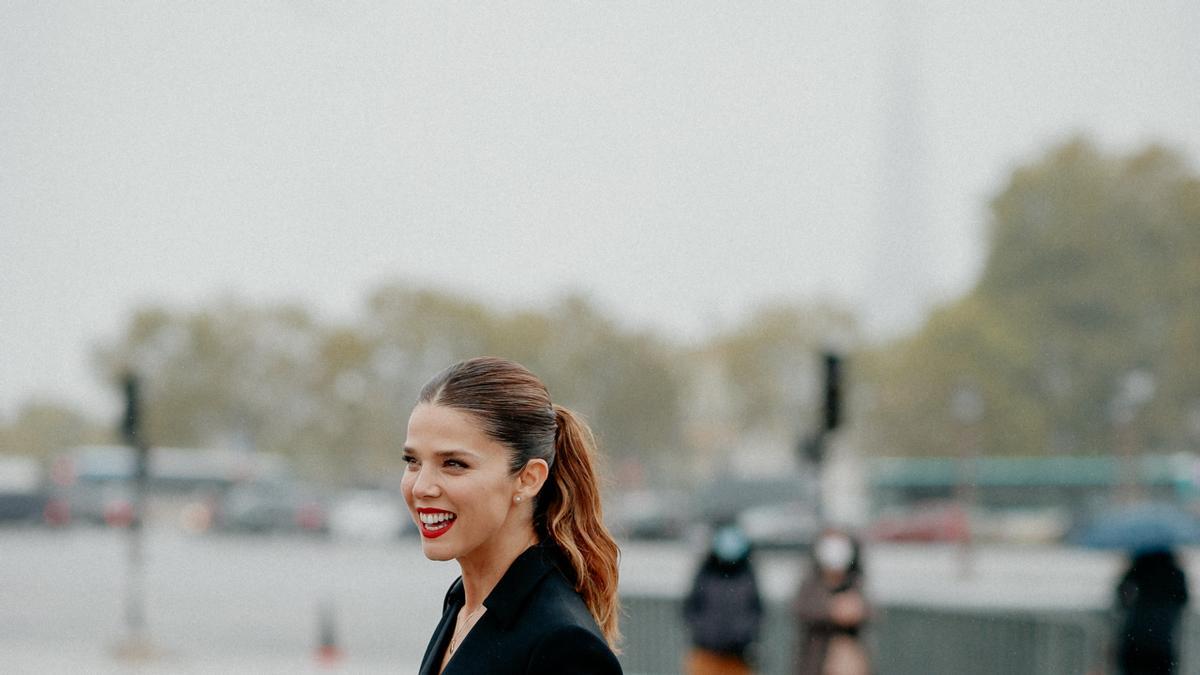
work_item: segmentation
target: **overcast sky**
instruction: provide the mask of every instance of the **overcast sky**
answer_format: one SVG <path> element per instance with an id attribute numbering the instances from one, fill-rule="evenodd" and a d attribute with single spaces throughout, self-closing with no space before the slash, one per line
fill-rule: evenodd
<path id="1" fill-rule="evenodd" d="M 89 362 L 92 344 L 113 337 L 134 308 L 149 301 L 190 308 L 229 291 L 254 300 L 298 300 L 333 317 L 352 316 L 368 290 L 391 278 L 439 287 L 509 306 L 543 304 L 569 290 L 584 291 L 628 323 L 695 340 L 771 299 L 833 297 L 853 305 L 871 326 L 892 331 L 915 324 L 930 304 L 970 289 L 981 262 L 987 203 L 1012 168 L 1079 131 L 1120 152 L 1157 140 L 1200 158 L 1200 2 L 925 2 L 897 11 L 887 2 L 554 2 L 473 4 L 428 2 L 0 2 L 0 416 L 32 398 L 63 400 L 103 415 L 116 408 L 116 397 L 98 387 Z"/>

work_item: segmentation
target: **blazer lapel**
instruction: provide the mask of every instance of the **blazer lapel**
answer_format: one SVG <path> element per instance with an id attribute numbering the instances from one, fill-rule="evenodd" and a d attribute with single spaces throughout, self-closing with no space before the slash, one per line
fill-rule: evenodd
<path id="1" fill-rule="evenodd" d="M 451 638 L 456 616 L 462 604 L 461 589 L 461 581 L 457 581 L 451 588 L 447 595 L 443 615 L 425 652 L 419 671 L 419 675 L 437 675 L 447 644 Z"/>
<path id="2" fill-rule="evenodd" d="M 447 664 L 441 675 L 477 675 L 488 672 L 503 632 L 512 626 L 522 612 L 529 596 L 540 581 L 554 566 L 555 549 L 544 543 L 529 548 L 515 560 L 483 603 L 487 608 L 474 627 L 468 632 Z M 453 632 L 457 613 L 466 601 L 460 579 L 447 594 L 443 616 L 422 662 L 420 675 L 437 675 L 441 660 Z"/>
<path id="3" fill-rule="evenodd" d="M 471 629 L 462 640 L 448 662 L 442 675 L 476 675 L 487 672 L 489 660 L 487 647 L 495 641 L 495 632 L 488 620 L 489 609 Z"/>

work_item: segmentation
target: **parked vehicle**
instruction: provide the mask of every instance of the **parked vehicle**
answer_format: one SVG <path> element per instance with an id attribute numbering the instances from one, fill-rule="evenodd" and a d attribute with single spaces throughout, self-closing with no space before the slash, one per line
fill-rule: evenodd
<path id="1" fill-rule="evenodd" d="M 316 534 L 325 534 L 328 530 L 326 499 L 315 488 L 291 481 L 249 481 L 234 486 L 227 492 L 217 508 L 214 526 L 219 530 L 259 533 L 294 532 Z"/>
<path id="2" fill-rule="evenodd" d="M 279 455 L 214 449 L 154 448 L 150 451 L 146 485 L 146 519 L 176 523 L 191 531 L 202 531 L 213 523 L 215 508 L 233 486 L 248 481 L 278 479 L 288 474 L 286 463 Z M 47 522 L 57 525 L 85 523 L 119 526 L 132 522 L 136 456 L 132 449 L 122 446 L 78 446 L 58 453 L 51 464 L 51 485 L 45 513 Z"/>
<path id="3" fill-rule="evenodd" d="M 607 524 L 614 536 L 625 539 L 670 540 L 683 538 L 687 532 L 691 521 L 687 494 L 673 490 L 651 490 L 647 489 L 616 493 L 606 500 L 605 513 Z"/>
<path id="4" fill-rule="evenodd" d="M 876 519 L 868 531 L 868 538 L 874 540 L 907 542 L 953 542 L 964 541 L 969 535 L 969 523 L 967 511 L 957 502 L 926 502 L 908 510 L 887 512 Z"/>
<path id="5" fill-rule="evenodd" d="M 24 456 L 0 456 L 0 523 L 37 523 L 43 520 L 49 496 L 42 465 L 36 458 Z"/>
<path id="6" fill-rule="evenodd" d="M 808 549 L 822 528 L 816 511 L 810 502 L 792 501 L 779 503 L 759 505 L 744 510 L 737 516 L 737 522 L 755 548 L 766 549 L 788 549 L 793 550 Z"/>
<path id="7" fill-rule="evenodd" d="M 1134 551 L 1200 545 L 1200 517 L 1172 502 L 1138 502 L 1127 504 L 1115 504 L 1084 517 L 1071 529 L 1066 540 L 1074 545 L 1103 549 L 1120 549 Z"/>
<path id="8" fill-rule="evenodd" d="M 819 529 L 816 505 L 817 492 L 815 479 L 808 475 L 793 471 L 767 476 L 723 476 L 699 487 L 692 495 L 692 506 L 690 510 L 695 525 L 703 532 L 718 524 L 736 523 L 750 540 L 754 548 L 775 549 L 803 549 L 808 547 Z"/>
<path id="9" fill-rule="evenodd" d="M 337 495 L 330 504 L 328 521 L 330 534 L 336 538 L 366 541 L 383 541 L 395 539 L 409 532 L 416 532 L 415 527 L 400 495 L 388 490 L 371 488 L 351 490 Z"/>
<path id="10" fill-rule="evenodd" d="M 699 488 L 693 496 L 693 513 L 706 523 L 727 522 L 737 519 L 740 514 L 749 509 L 771 505 L 776 506 L 786 504 L 814 504 L 816 493 L 814 478 L 797 472 L 772 476 L 752 477 L 722 477 Z"/>

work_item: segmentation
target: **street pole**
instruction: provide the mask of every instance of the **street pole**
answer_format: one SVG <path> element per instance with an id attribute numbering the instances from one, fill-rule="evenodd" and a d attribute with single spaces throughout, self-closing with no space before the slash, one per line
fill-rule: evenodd
<path id="1" fill-rule="evenodd" d="M 145 608 L 144 555 L 143 531 L 146 487 L 148 472 L 149 447 L 142 432 L 143 414 L 141 400 L 140 381 L 136 375 L 127 372 L 122 381 L 125 404 L 125 412 L 120 426 L 123 440 L 134 452 L 134 466 L 131 496 L 131 519 L 128 526 L 127 547 L 127 572 L 125 602 L 126 637 L 117 647 L 118 657 L 131 660 L 145 660 L 154 656 L 148 633 Z"/>
<path id="2" fill-rule="evenodd" d="M 960 546 L 959 565 L 959 576 L 964 579 L 974 576 L 974 531 L 972 516 L 978 497 L 979 425 L 985 413 L 985 404 L 982 394 L 974 384 L 961 384 L 955 391 L 951 401 L 951 413 L 960 426 L 958 482 L 956 492 L 958 505 L 964 522 L 965 530 Z"/>
<path id="3" fill-rule="evenodd" d="M 1134 369 L 1124 374 L 1118 384 L 1117 391 L 1110 403 L 1110 417 L 1113 423 L 1119 476 L 1114 483 L 1116 501 L 1127 503 L 1135 501 L 1141 497 L 1141 483 L 1136 461 L 1140 449 L 1136 426 L 1137 417 L 1142 408 L 1153 399 L 1156 388 L 1155 378 L 1150 372 L 1140 369 Z"/>
<path id="4" fill-rule="evenodd" d="M 800 446 L 800 452 L 816 471 L 817 477 L 813 484 L 817 487 L 814 499 L 814 514 L 818 523 L 823 525 L 828 512 L 825 506 L 826 495 L 824 487 L 825 475 L 825 461 L 828 453 L 832 434 L 841 424 L 844 416 L 843 407 L 843 356 L 831 350 L 822 353 L 820 357 L 823 369 L 822 392 L 822 403 L 817 430 L 803 439 Z"/>

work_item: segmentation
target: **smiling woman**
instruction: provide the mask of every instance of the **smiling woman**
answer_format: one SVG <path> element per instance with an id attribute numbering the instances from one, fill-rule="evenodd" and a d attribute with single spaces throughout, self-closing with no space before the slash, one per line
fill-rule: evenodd
<path id="1" fill-rule="evenodd" d="M 524 367 L 510 361 L 487 357 L 457 363 L 427 382 L 410 417 L 404 457 L 407 466 L 402 483 L 405 500 L 420 531 L 423 551 L 430 560 L 457 560 L 463 573 L 446 594 L 442 617 L 423 658 L 420 673 L 621 673 L 613 648 L 618 640 L 617 546 L 603 525 L 598 485 L 593 464 L 594 444 L 589 428 L 570 411 L 552 403 L 544 384 Z"/>

